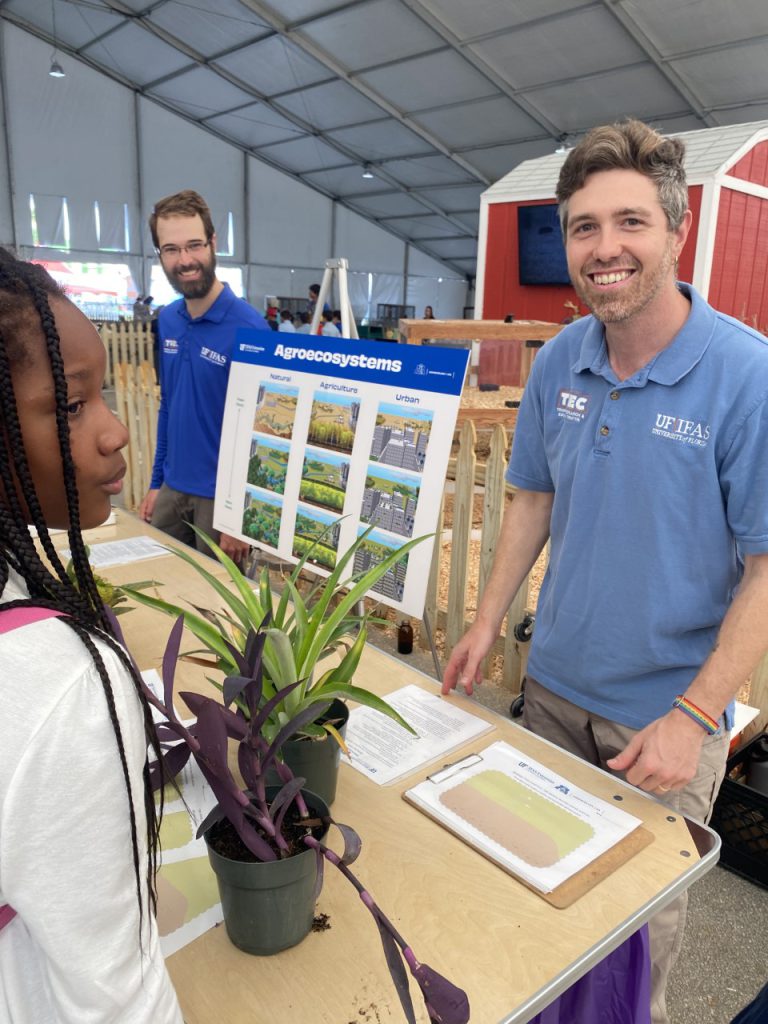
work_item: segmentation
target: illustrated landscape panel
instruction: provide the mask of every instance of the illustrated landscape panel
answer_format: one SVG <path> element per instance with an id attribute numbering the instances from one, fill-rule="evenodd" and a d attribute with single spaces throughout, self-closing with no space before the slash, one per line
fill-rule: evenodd
<path id="1" fill-rule="evenodd" d="M 372 530 L 355 553 L 353 565 L 353 576 L 361 575 L 393 554 L 402 545 L 398 539 L 388 537 L 377 530 Z M 371 589 L 398 602 L 402 602 L 407 572 L 408 557 L 407 553 L 391 567 Z M 359 528 L 358 537 L 365 532 L 365 528 Z"/>
<path id="2" fill-rule="evenodd" d="M 290 449 L 289 443 L 279 438 L 252 435 L 247 475 L 248 484 L 266 489 L 278 494 L 283 494 L 285 490 L 285 485 Z"/>
<path id="3" fill-rule="evenodd" d="M 304 458 L 299 496 L 303 501 L 340 513 L 343 509 L 350 469 L 350 459 L 342 455 L 318 449 L 308 449 Z"/>
<path id="4" fill-rule="evenodd" d="M 390 469 L 383 464 L 369 463 L 366 478 L 360 517 L 362 521 L 408 538 L 412 537 L 416 508 L 418 501 L 421 483 L 421 478 L 395 469 Z"/>
<path id="5" fill-rule="evenodd" d="M 337 516 L 318 508 L 298 505 L 295 523 L 292 554 L 299 559 L 307 555 L 307 561 L 329 570 L 335 567 L 341 528 Z"/>
<path id="6" fill-rule="evenodd" d="M 371 461 L 419 473 L 423 471 L 434 413 L 427 410 L 417 409 L 395 404 L 381 403 L 378 408 L 370 456 Z"/>
<path id="7" fill-rule="evenodd" d="M 319 391 L 314 393 L 307 440 L 309 444 L 344 452 L 351 453 L 360 410 L 360 400 Z"/>
<path id="8" fill-rule="evenodd" d="M 242 526 L 242 533 L 248 537 L 276 549 L 279 545 L 280 523 L 283 505 L 282 500 L 279 496 L 248 486 L 246 490 Z"/>
<path id="9" fill-rule="evenodd" d="M 273 383 L 262 382 L 259 386 L 253 424 L 253 431 L 286 439 L 291 439 L 299 393 L 297 388 L 288 387 Z"/>

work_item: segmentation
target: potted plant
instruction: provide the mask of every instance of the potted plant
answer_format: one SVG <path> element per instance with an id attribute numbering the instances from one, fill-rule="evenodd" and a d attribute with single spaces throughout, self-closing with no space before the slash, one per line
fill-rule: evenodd
<path id="1" fill-rule="evenodd" d="M 357 611 L 363 596 L 424 537 L 413 539 L 376 564 L 355 575 L 346 573 L 371 530 L 366 530 L 339 559 L 332 573 L 314 584 L 305 596 L 299 590 L 299 577 L 313 549 L 307 551 L 286 580 L 280 597 L 273 593 L 268 568 L 263 567 L 256 587 L 210 537 L 196 529 L 228 574 L 233 587 L 218 578 L 187 551 L 172 546 L 171 550 L 195 569 L 225 605 L 220 611 L 197 607 L 184 609 L 126 584 L 121 590 L 138 602 L 175 617 L 183 616 L 185 625 L 203 645 L 203 649 L 185 653 L 185 658 L 227 676 L 239 673 L 237 656 L 244 654 L 249 632 L 264 629 L 262 704 L 270 704 L 271 711 L 261 727 L 266 739 L 271 742 L 291 722 L 301 721 L 301 727 L 294 730 L 294 738 L 281 740 L 280 757 L 291 765 L 294 772 L 308 779 L 308 787 L 331 804 L 335 795 L 340 753 L 348 712 L 345 701 L 352 700 L 386 714 L 412 733 L 411 727 L 382 698 L 352 683 L 366 640 L 370 614 Z M 318 662 L 335 652 L 343 656 L 323 671 L 314 671 Z M 210 682 L 221 691 L 223 683 L 208 676 Z"/>
<path id="2" fill-rule="evenodd" d="M 173 628 L 163 659 L 163 700 L 146 688 L 146 697 L 166 719 L 160 727 L 163 765 L 154 764 L 151 769 L 156 787 L 181 771 L 191 755 L 219 801 L 197 831 L 204 835 L 220 890 L 227 932 L 234 943 L 247 952 L 268 954 L 298 943 L 311 929 L 315 901 L 322 885 L 322 865 L 326 859 L 345 875 L 373 916 L 381 936 L 387 963 L 408 1021 L 416 1022 L 404 962 L 420 987 L 431 1021 L 447 1024 L 467 1024 L 470 1006 L 465 993 L 415 957 L 414 953 L 349 868 L 361 849 L 360 839 L 350 827 L 333 822 L 323 801 L 303 788 L 305 779 L 295 777 L 288 766 L 276 760 L 284 739 L 310 723 L 317 706 L 308 703 L 269 740 L 264 731 L 275 708 L 301 687 L 299 681 L 289 684 L 264 701 L 264 667 L 269 625 L 260 631 L 248 630 L 243 653 L 232 650 L 238 673 L 227 676 L 216 698 L 188 692 L 179 694 L 197 719 L 189 727 L 182 724 L 173 707 L 174 681 L 184 621 L 180 616 Z M 322 841 L 331 824 L 336 824 L 345 840 L 341 858 Z M 265 776 L 274 762 L 281 784 L 270 791 Z M 229 764 L 233 751 L 244 786 L 236 781 Z"/>

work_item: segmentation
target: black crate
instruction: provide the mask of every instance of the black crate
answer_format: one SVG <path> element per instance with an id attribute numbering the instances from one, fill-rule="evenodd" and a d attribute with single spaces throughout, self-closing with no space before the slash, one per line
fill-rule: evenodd
<path id="1" fill-rule="evenodd" d="M 720 836 L 722 840 L 720 863 L 732 871 L 768 888 L 768 796 L 742 783 L 727 777 L 737 768 L 748 765 L 751 751 L 763 737 L 758 735 L 752 741 L 736 751 L 728 760 L 726 774 L 715 804 L 710 825 Z"/>

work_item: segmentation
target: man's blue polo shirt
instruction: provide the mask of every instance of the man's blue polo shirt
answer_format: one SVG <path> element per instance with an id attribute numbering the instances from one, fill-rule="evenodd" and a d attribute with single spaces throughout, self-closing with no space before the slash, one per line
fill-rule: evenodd
<path id="1" fill-rule="evenodd" d="M 159 318 L 161 404 L 158 422 L 158 436 L 151 488 L 159 488 L 163 483 L 180 492 L 207 498 L 214 497 L 221 428 L 228 380 L 230 358 L 238 327 L 269 329 L 265 319 L 245 301 L 235 296 L 226 283 L 223 290 L 208 310 L 199 318 L 191 319 L 184 299 L 180 299 L 160 311 Z"/>
<path id="2" fill-rule="evenodd" d="M 714 311 L 689 285 L 679 287 L 693 301 L 688 319 L 672 343 L 629 379 L 619 383 L 609 364 L 602 324 L 590 316 L 567 327 L 537 354 L 521 406 L 506 480 L 518 488 L 554 492 L 550 561 L 539 599 L 528 670 L 532 677 L 576 705 L 630 727 L 641 728 L 667 712 L 675 695 L 684 692 L 711 650 L 742 571 L 739 555 L 768 553 L 768 345 L 765 338 L 734 319 Z"/>

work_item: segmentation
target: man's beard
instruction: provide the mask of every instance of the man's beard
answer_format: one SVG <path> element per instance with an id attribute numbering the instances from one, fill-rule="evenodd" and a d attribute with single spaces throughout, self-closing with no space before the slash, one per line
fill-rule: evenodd
<path id="1" fill-rule="evenodd" d="M 638 270 L 640 277 L 634 286 L 617 295 L 595 292 L 578 276 L 573 281 L 573 286 L 579 297 L 601 323 L 613 323 L 626 321 L 646 308 L 662 288 L 675 261 L 673 250 L 670 242 L 654 270 Z M 606 268 L 604 272 L 609 273 L 611 268 Z"/>
<path id="2" fill-rule="evenodd" d="M 172 270 L 165 270 L 166 276 L 175 291 L 187 299 L 195 300 L 205 298 L 214 286 L 216 279 L 216 262 L 215 257 L 212 252 L 210 262 L 206 263 L 194 261 L 184 265 L 180 265 Z M 185 280 L 179 276 L 181 271 L 193 268 L 200 270 L 201 274 L 200 278 L 196 280 Z"/>

